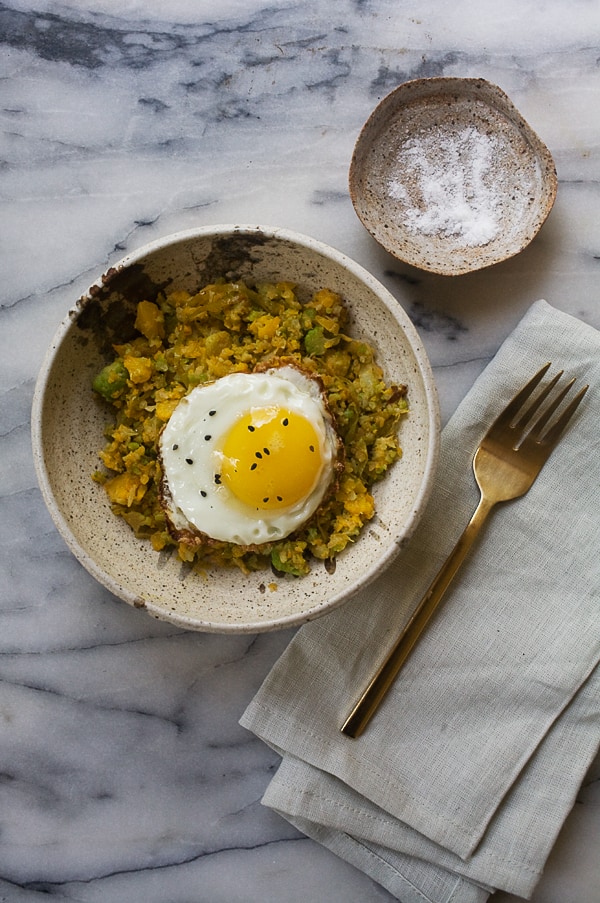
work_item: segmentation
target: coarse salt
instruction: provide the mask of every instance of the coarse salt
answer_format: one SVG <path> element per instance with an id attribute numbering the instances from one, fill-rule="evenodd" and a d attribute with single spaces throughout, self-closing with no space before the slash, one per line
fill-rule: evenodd
<path id="1" fill-rule="evenodd" d="M 401 205 L 403 222 L 409 232 L 457 239 L 469 246 L 485 246 L 497 236 L 500 226 L 500 195 L 494 174 L 494 161 L 499 152 L 499 142 L 493 137 L 480 131 L 474 126 L 467 126 L 453 133 L 436 127 L 406 141 L 401 145 L 396 159 L 397 174 L 388 181 L 388 195 Z"/>

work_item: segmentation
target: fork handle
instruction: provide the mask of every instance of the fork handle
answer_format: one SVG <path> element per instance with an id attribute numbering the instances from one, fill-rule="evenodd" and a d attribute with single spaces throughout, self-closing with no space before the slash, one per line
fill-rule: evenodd
<path id="1" fill-rule="evenodd" d="M 449 556 L 435 577 L 400 634 L 394 645 L 358 700 L 341 728 L 342 733 L 353 738 L 360 736 L 383 700 L 440 603 L 446 591 L 467 555 L 477 536 L 481 527 L 495 503 L 482 496 L 472 517 Z"/>

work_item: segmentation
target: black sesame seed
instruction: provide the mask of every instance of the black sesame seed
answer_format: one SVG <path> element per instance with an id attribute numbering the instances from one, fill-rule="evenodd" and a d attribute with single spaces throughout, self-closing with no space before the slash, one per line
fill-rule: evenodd
<path id="1" fill-rule="evenodd" d="M 309 449 L 312 453 L 313 451 L 314 453 L 315 449 L 313 445 L 311 445 L 310 444 Z"/>
<path id="2" fill-rule="evenodd" d="M 178 444 L 174 444 L 172 447 L 173 451 L 176 451 L 179 447 L 179 445 Z"/>
<path id="3" fill-rule="evenodd" d="M 214 475 L 214 480 L 215 484 L 219 485 L 221 482 L 221 475 L 217 473 L 217 474 Z"/>
<path id="4" fill-rule="evenodd" d="M 186 458 L 186 462 L 188 465 L 192 465 L 193 463 L 193 459 L 191 458 Z"/>
<path id="5" fill-rule="evenodd" d="M 203 490 L 202 489 L 200 493 L 203 498 L 206 498 L 207 496 L 207 492 Z"/>
<path id="6" fill-rule="evenodd" d="M 256 452 L 255 455 L 256 458 L 262 459 L 262 455 L 261 452 Z"/>
<path id="7" fill-rule="evenodd" d="M 250 470 L 254 471 L 257 467 L 258 466 L 256 462 L 255 462 L 251 464 Z"/>
<path id="8" fill-rule="evenodd" d="M 265 497 L 264 499 L 263 497 L 263 503 L 267 503 L 269 501 L 269 497 Z"/>
<path id="9" fill-rule="evenodd" d="M 288 426 L 289 422 L 288 418 L 284 418 L 282 422 L 283 427 L 284 426 Z"/>
<path id="10" fill-rule="evenodd" d="M 267 447 L 263 448 L 263 452 L 267 455 L 270 455 L 270 451 Z"/>
<path id="11" fill-rule="evenodd" d="M 278 495 L 277 498 L 277 499 L 280 503 L 282 501 L 282 497 Z"/>
<path id="12" fill-rule="evenodd" d="M 248 425 L 248 431 L 253 432 L 255 431 L 255 427 L 252 425 Z"/>
<path id="13" fill-rule="evenodd" d="M 205 440 L 206 441 L 210 441 L 212 437 L 209 433 L 207 436 L 206 434 L 204 438 Z"/>
<path id="14" fill-rule="evenodd" d="M 216 413 L 216 411 L 215 410 L 211 410 L 210 412 L 209 410 L 209 416 L 213 417 Z"/>

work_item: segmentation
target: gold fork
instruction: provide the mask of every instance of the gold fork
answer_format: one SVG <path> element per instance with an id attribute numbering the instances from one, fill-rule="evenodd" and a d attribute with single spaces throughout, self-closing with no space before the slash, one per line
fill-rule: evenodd
<path id="1" fill-rule="evenodd" d="M 436 576 L 385 659 L 354 706 L 341 728 L 342 733 L 354 739 L 361 734 L 377 710 L 441 601 L 444 594 L 465 558 L 490 511 L 497 503 L 521 497 L 533 484 L 589 387 L 585 385 L 551 425 L 551 419 L 575 382 L 574 378 L 544 406 L 564 371 L 560 371 L 522 413 L 523 407 L 552 365 L 548 362 L 515 396 L 494 422 L 476 450 L 473 461 L 474 474 L 481 494 L 479 503 L 471 519 L 450 555 Z"/>

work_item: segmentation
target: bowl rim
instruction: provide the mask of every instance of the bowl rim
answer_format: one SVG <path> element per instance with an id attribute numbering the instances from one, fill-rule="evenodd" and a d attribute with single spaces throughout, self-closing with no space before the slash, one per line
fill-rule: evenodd
<path id="1" fill-rule="evenodd" d="M 424 272 L 447 276 L 458 276 L 472 273 L 503 262 L 515 256 L 531 243 L 549 216 L 557 197 L 558 181 L 556 165 L 550 150 L 519 110 L 506 92 L 493 82 L 481 77 L 433 76 L 410 79 L 400 83 L 383 96 L 371 111 L 361 127 L 354 145 L 348 175 L 349 192 L 356 215 L 369 234 L 384 250 L 398 260 Z M 539 163 L 543 190 L 539 211 L 535 219 L 535 230 L 529 239 L 516 250 L 510 250 L 477 266 L 470 265 L 441 267 L 428 264 L 424 261 L 416 262 L 407 254 L 402 254 L 392 241 L 384 242 L 385 232 L 377 235 L 371 217 L 360 215 L 358 198 L 361 193 L 358 187 L 361 165 L 359 159 L 364 150 L 378 138 L 368 137 L 372 129 L 379 136 L 389 107 L 396 111 L 402 106 L 430 99 L 438 95 L 465 95 L 469 90 L 482 92 L 478 99 L 506 117 L 526 138 Z M 406 103 L 393 103 L 406 94 Z"/>
<path id="2" fill-rule="evenodd" d="M 416 328 L 401 304 L 383 284 L 361 265 L 342 252 L 319 240 L 287 228 L 249 224 L 211 224 L 179 231 L 160 237 L 128 253 L 108 269 L 68 311 L 60 323 L 45 354 L 36 379 L 31 410 L 31 437 L 34 467 L 42 496 L 56 528 L 70 550 L 86 570 L 102 585 L 120 599 L 136 607 L 143 607 L 149 614 L 185 629 L 215 633 L 259 633 L 293 627 L 314 619 L 344 603 L 375 580 L 388 566 L 413 533 L 431 494 L 439 456 L 440 434 L 440 411 L 438 394 L 431 366 Z M 97 564 L 79 543 L 62 512 L 54 495 L 43 451 L 43 410 L 47 385 L 52 368 L 60 353 L 62 345 L 76 321 L 79 313 L 96 287 L 101 287 L 111 274 L 138 262 L 154 252 L 196 238 L 259 235 L 306 247 L 342 266 L 370 288 L 389 308 L 406 333 L 422 380 L 427 404 L 428 447 L 423 457 L 423 476 L 401 535 L 393 537 L 357 585 L 343 588 L 338 593 L 299 613 L 248 622 L 233 623 L 229 621 L 203 620 L 181 613 L 166 611 L 161 605 L 132 592 Z"/>

